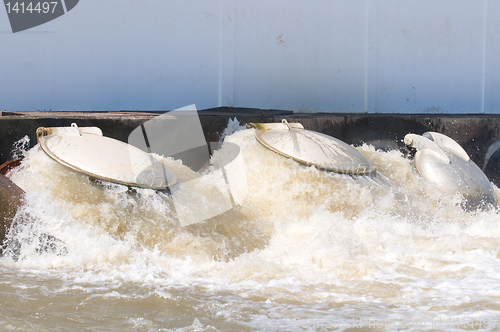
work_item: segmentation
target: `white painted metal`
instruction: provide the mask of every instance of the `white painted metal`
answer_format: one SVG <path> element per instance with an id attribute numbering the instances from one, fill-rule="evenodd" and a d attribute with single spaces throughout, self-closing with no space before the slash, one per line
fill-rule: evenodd
<path id="1" fill-rule="evenodd" d="M 304 164 L 309 165 L 313 165 L 319 168 L 340 173 L 357 174 L 366 174 L 371 173 L 374 169 L 366 158 L 357 150 L 353 147 L 337 139 L 327 135 L 313 131 L 305 130 L 300 123 L 288 123 L 284 119 L 282 123 L 276 123 L 256 124 L 256 138 L 261 144 L 275 152 Z"/>
<path id="2" fill-rule="evenodd" d="M 43 151 L 57 162 L 74 170 L 94 178 L 125 185 L 144 188 L 159 189 L 164 189 L 176 182 L 176 176 L 151 155 L 133 146 L 111 138 L 84 132 L 80 133 L 77 128 L 73 127 L 73 133 L 71 130 L 55 129 L 60 133 L 39 137 L 39 141 Z"/>
<path id="3" fill-rule="evenodd" d="M 468 162 L 470 159 L 469 155 L 466 152 L 458 143 L 449 137 L 443 134 L 435 132 L 425 132 L 422 136 L 427 138 L 432 141 L 436 143 L 442 150 L 447 151 Z"/>
<path id="4" fill-rule="evenodd" d="M 49 135 L 57 135 L 68 134 L 72 135 L 91 134 L 102 136 L 102 130 L 97 127 L 79 127 L 73 122 L 70 127 L 50 127 L 46 128 L 42 127 L 38 128 L 36 132 L 38 138 Z"/>
<path id="5" fill-rule="evenodd" d="M 500 54 L 500 2 L 484 0 L 401 1 L 397 0 L 323 0 L 303 1 L 277 0 L 273 1 L 203 0 L 171 1 L 85 0 L 62 17 L 24 32 L 12 34 L 5 10 L 0 8 L 0 99 L 4 110 L 118 110 L 125 109 L 156 110 L 173 109 L 194 103 L 201 109 L 224 106 L 330 112 L 474 113 L 500 113 Z"/>
<path id="6" fill-rule="evenodd" d="M 406 135 L 404 140 L 406 145 L 417 150 L 414 158 L 414 162 L 419 174 L 431 182 L 435 183 L 440 190 L 452 195 L 458 193 L 462 194 L 466 200 L 468 208 L 475 208 L 495 203 L 495 196 L 490 182 L 481 170 L 469 157 L 460 145 L 448 137 L 439 133 L 429 132 L 422 135 L 410 134 Z"/>

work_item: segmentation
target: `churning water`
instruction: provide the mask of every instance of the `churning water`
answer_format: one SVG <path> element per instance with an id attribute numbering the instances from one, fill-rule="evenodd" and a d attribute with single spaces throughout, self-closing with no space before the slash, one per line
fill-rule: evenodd
<path id="1" fill-rule="evenodd" d="M 469 213 L 462 210 L 459 196 L 444 195 L 417 174 L 409 160 L 396 150 L 383 153 L 366 144 L 358 148 L 379 171 L 372 177 L 356 177 L 326 172 L 299 164 L 267 150 L 254 139 L 254 129 L 238 131 L 224 139 L 238 145 L 244 158 L 248 195 L 242 205 L 202 223 L 181 228 L 168 195 L 144 189 L 131 190 L 119 185 L 92 182 L 86 177 L 54 162 L 37 146 L 28 151 L 21 167 L 10 178 L 26 191 L 26 203 L 18 213 L 4 257 L 0 258 L 0 330 L 46 331 L 88 330 L 97 331 L 133 330 L 140 331 L 312 331 L 481 330 L 492 331 L 500 329 L 500 218 L 498 209 Z M 166 160 L 178 174 L 189 173 L 179 161 Z M 500 191 L 495 187 L 496 198 L 500 201 Z"/>

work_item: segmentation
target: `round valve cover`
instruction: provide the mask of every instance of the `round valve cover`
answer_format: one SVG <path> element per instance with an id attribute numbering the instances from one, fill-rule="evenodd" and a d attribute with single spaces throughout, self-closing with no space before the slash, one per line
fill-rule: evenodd
<path id="1" fill-rule="evenodd" d="M 340 173 L 355 174 L 361 175 L 371 173 L 374 169 L 366 158 L 357 150 L 353 147 L 337 139 L 327 135 L 313 131 L 305 130 L 301 124 L 297 123 L 288 123 L 284 121 L 280 123 L 255 124 L 256 132 L 256 139 L 263 145 L 273 151 L 307 165 L 313 165 L 319 168 Z"/>
<path id="2" fill-rule="evenodd" d="M 405 135 L 405 144 L 417 150 L 415 154 L 414 162 L 418 172 L 421 176 L 436 184 L 441 191 L 452 194 L 457 193 L 461 193 L 467 201 L 468 206 L 472 209 L 487 204 L 495 204 L 495 199 L 494 192 L 488 179 L 481 170 L 469 157 L 460 145 L 450 138 L 442 134 L 433 132 L 428 132 L 421 135 L 411 134 Z"/>
<path id="3" fill-rule="evenodd" d="M 94 178 L 129 186 L 154 189 L 164 189 L 176 182 L 176 176 L 151 155 L 133 146 L 117 140 L 99 135 L 83 133 L 76 134 L 66 133 L 39 137 L 40 144 L 43 151 L 57 162 L 74 170 Z"/>

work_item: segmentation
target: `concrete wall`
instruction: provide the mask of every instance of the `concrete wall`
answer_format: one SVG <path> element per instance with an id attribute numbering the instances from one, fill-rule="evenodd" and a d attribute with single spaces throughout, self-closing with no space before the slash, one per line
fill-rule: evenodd
<path id="1" fill-rule="evenodd" d="M 463 113 L 500 113 L 500 2 L 489 0 L 446 0 L 432 1 L 374 0 L 252 1 L 230 0 L 154 0 L 142 1 L 120 0 L 81 0 L 73 10 L 50 22 L 23 32 L 12 33 L 5 10 L 0 8 L 0 109 L 11 111 L 47 110 L 160 110 L 173 109 L 195 103 L 199 109 L 227 106 L 314 112 Z"/>

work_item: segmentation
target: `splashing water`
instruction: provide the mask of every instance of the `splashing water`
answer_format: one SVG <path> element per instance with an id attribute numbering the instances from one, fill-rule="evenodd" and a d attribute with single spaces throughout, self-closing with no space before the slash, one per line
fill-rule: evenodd
<path id="1" fill-rule="evenodd" d="M 228 124 L 221 135 L 219 139 L 219 143 L 223 142 L 225 137 L 233 134 L 238 131 L 246 129 L 246 125 L 241 125 L 237 118 L 233 118 L 228 120 Z"/>
<path id="2" fill-rule="evenodd" d="M 13 160 L 23 158 L 27 152 L 29 148 L 30 144 L 30 139 L 28 135 L 27 135 L 17 141 L 13 144 L 13 148 L 11 152 Z"/>
<path id="3" fill-rule="evenodd" d="M 372 177 L 356 177 L 326 172 L 301 165 L 267 150 L 254 139 L 254 130 L 228 130 L 224 141 L 239 145 L 244 161 L 249 194 L 242 205 L 205 222 L 181 228 L 168 195 L 144 189 L 131 190 L 123 186 L 93 181 L 54 162 L 37 145 L 28 152 L 20 168 L 10 178 L 26 191 L 25 204 L 18 213 L 10 237 L 11 245 L 0 261 L 2 298 L 1 329 L 107 329 L 195 331 L 256 330 L 276 331 L 331 330 L 433 330 L 498 329 L 500 309 L 500 220 L 497 209 L 467 213 L 460 208 L 461 197 L 442 194 L 417 174 L 410 161 L 394 150 L 383 153 L 366 144 L 358 148 L 379 171 Z M 191 172 L 179 161 L 166 160 L 178 175 Z M 222 148 L 212 158 L 224 158 Z M 500 191 L 494 187 L 498 201 Z M 241 129 L 239 123 L 229 126 Z"/>

